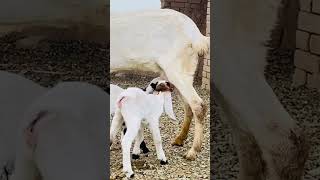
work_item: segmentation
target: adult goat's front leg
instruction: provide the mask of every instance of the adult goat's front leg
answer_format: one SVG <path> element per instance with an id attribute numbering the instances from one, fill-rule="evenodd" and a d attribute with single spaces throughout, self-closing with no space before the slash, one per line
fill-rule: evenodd
<path id="1" fill-rule="evenodd" d="M 195 123 L 194 138 L 193 144 L 191 148 L 184 156 L 187 159 L 191 160 L 195 160 L 197 153 L 200 152 L 202 143 L 203 141 L 203 133 L 204 119 L 207 109 L 203 101 L 199 96 L 193 86 L 193 75 L 192 75 L 185 73 L 185 74 L 180 72 L 180 73 L 175 70 L 171 68 L 166 70 L 166 74 L 168 78 L 169 81 L 172 82 L 179 91 L 183 97 L 189 105 L 191 109 L 195 119 Z M 191 120 L 190 115 L 186 120 L 185 127 L 187 127 L 187 126 Z M 187 128 L 181 132 L 183 133 L 187 132 Z M 186 135 L 183 135 L 179 137 L 183 137 Z"/>

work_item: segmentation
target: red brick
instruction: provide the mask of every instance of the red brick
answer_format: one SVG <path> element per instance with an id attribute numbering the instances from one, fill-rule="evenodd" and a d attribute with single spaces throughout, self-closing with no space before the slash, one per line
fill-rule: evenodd
<path id="1" fill-rule="evenodd" d="M 311 4 L 312 0 L 300 0 L 300 8 L 301 10 L 310 12 L 311 8 Z"/>
<path id="2" fill-rule="evenodd" d="M 307 78 L 307 73 L 304 71 L 300 69 L 296 68 L 293 76 L 293 86 L 296 86 L 305 85 Z"/>
<path id="3" fill-rule="evenodd" d="M 200 9 L 200 4 L 191 4 L 191 8 L 196 9 Z"/>
<path id="4" fill-rule="evenodd" d="M 178 8 L 182 7 L 185 7 L 185 3 L 177 2 L 172 2 L 171 5 L 171 7 L 180 7 Z"/>
<path id="5" fill-rule="evenodd" d="M 313 53 L 320 55 L 320 36 L 315 35 L 311 35 L 310 42 L 310 51 Z"/>
<path id="6" fill-rule="evenodd" d="M 187 0 L 174 0 L 174 2 L 185 2 L 185 3 L 189 1 Z"/>
<path id="7" fill-rule="evenodd" d="M 319 69 L 320 57 L 318 56 L 313 55 L 307 52 L 302 51 L 300 50 L 296 50 L 295 53 L 294 62 L 295 66 L 306 71 L 315 73 L 314 72 L 318 73 L 319 71 Z"/>
<path id="8" fill-rule="evenodd" d="M 298 49 L 302 49 L 308 51 L 309 49 L 309 37 L 310 37 L 309 33 L 297 30 L 296 33 L 296 46 Z"/>
<path id="9" fill-rule="evenodd" d="M 308 13 L 300 11 L 298 21 L 298 29 L 299 29 L 310 32 L 318 34 L 320 34 L 320 16 L 315 14 Z"/>
<path id="10" fill-rule="evenodd" d="M 200 3 L 202 1 L 200 0 L 191 0 L 188 2 L 195 3 Z"/>
<path id="11" fill-rule="evenodd" d="M 313 0 L 312 5 L 312 12 L 320 14 L 320 0 Z"/>
<path id="12" fill-rule="evenodd" d="M 307 81 L 307 86 L 311 88 L 315 88 L 320 90 L 320 74 L 318 73 L 314 73 L 316 74 L 308 74 Z"/>

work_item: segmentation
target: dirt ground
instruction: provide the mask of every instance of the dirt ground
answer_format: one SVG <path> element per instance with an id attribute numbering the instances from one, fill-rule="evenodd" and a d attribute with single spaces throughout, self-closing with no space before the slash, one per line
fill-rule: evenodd
<path id="1" fill-rule="evenodd" d="M 192 146 L 194 125 L 192 122 L 188 137 L 183 146 L 183 147 L 172 146 L 171 141 L 180 130 L 180 125 L 182 122 L 184 113 L 182 103 L 175 92 L 173 98 L 173 105 L 175 114 L 179 121 L 179 124 L 176 124 L 166 116 L 164 114 L 160 121 L 160 128 L 163 144 L 163 148 L 169 163 L 166 165 L 161 165 L 157 159 L 153 142 L 149 130 L 145 127 L 145 139 L 148 147 L 151 151 L 147 155 L 143 155 L 137 160 L 132 160 L 132 164 L 135 175 L 135 179 L 139 179 L 143 180 L 150 179 L 195 179 L 199 180 L 204 179 L 209 179 L 210 175 L 210 133 L 209 129 L 210 125 L 210 112 L 208 112 L 205 118 L 204 143 L 203 141 L 202 150 L 195 161 L 188 161 L 181 156 Z M 111 76 L 111 84 L 116 84 L 123 88 L 130 87 L 146 87 L 147 85 L 154 77 L 142 75 L 127 75 L 124 77 L 119 77 Z M 122 153 L 118 136 L 117 144 L 112 147 L 110 159 L 110 164 L 111 180 L 124 178 L 124 174 L 122 172 Z M 196 90 L 208 106 L 210 101 L 209 91 L 196 87 Z"/>
<path id="2" fill-rule="evenodd" d="M 109 81 L 108 76 L 109 72 L 109 50 L 107 45 L 100 45 L 82 41 L 64 41 L 64 42 L 48 40 L 43 41 L 35 47 L 28 49 L 23 49 L 18 47 L 15 42 L 19 39 L 23 38 L 23 34 L 17 33 L 12 33 L 2 37 L 0 37 L 0 69 L 11 72 L 20 74 L 46 87 L 51 87 L 61 81 L 82 81 L 91 83 L 99 86 L 106 90 L 109 85 Z"/>

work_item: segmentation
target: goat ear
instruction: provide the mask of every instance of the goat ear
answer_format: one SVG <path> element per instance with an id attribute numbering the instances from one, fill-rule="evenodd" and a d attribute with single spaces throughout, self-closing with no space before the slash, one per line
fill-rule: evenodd
<path id="1" fill-rule="evenodd" d="M 155 90 L 157 86 L 158 82 L 154 83 L 151 83 L 150 86 Z"/>
<path id="2" fill-rule="evenodd" d="M 165 112 L 171 119 L 176 120 L 177 120 L 174 113 L 172 104 L 172 100 L 171 93 L 167 92 L 164 92 L 164 110 Z"/>

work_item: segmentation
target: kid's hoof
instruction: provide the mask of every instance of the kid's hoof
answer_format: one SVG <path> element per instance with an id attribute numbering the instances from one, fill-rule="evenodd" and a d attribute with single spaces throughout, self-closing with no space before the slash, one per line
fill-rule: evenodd
<path id="1" fill-rule="evenodd" d="M 147 147 L 145 142 L 143 140 L 141 144 L 140 143 L 140 148 L 145 155 L 147 153 L 151 151 L 147 148 Z"/>
<path id="2" fill-rule="evenodd" d="M 132 159 L 139 159 L 140 156 L 135 154 L 132 154 Z"/>
<path id="3" fill-rule="evenodd" d="M 160 160 L 160 164 L 163 165 L 169 164 L 168 163 L 167 159 L 166 161 Z"/>

